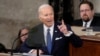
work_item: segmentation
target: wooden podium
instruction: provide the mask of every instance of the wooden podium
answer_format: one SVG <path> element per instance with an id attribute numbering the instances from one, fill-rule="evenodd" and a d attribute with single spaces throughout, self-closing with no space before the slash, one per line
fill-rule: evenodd
<path id="1" fill-rule="evenodd" d="M 70 43 L 70 51 L 69 49 L 70 53 L 70 56 L 100 56 L 100 32 L 94 32 L 95 35 L 88 36 L 84 35 L 86 33 L 81 31 L 82 28 L 80 27 L 72 27 L 72 29 L 76 34 L 80 36 L 80 37 L 83 41 L 83 46 L 79 48 L 77 48 L 73 47 Z"/>

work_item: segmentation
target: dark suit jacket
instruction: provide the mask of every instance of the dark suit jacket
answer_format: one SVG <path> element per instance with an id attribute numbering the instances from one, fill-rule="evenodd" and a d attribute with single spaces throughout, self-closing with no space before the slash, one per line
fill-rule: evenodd
<path id="1" fill-rule="evenodd" d="M 93 20 L 90 25 L 91 26 L 100 26 L 100 17 L 94 16 Z M 83 24 L 83 23 L 82 19 L 77 19 L 79 20 L 75 20 L 72 24 L 75 26 L 82 26 Z"/>
<path id="2" fill-rule="evenodd" d="M 52 43 L 53 44 L 52 47 L 52 51 L 50 55 L 57 56 L 69 56 L 69 42 L 70 42 L 74 45 L 72 46 L 78 47 L 82 46 L 82 40 L 77 36 L 73 33 L 70 37 L 67 37 L 63 35 L 64 34 L 60 32 L 57 26 L 57 24 L 55 24 L 54 29 L 54 31 Z M 23 45 L 22 48 L 23 51 L 26 52 L 30 50 L 29 48 L 26 48 L 26 46 L 32 48 L 39 47 L 40 45 L 40 49 L 44 52 L 43 54 L 49 55 L 48 51 L 45 45 L 43 31 L 43 25 L 41 24 L 37 26 L 32 29 L 29 34 L 29 37 Z M 71 30 L 70 26 L 67 25 L 68 30 L 70 30 L 71 32 Z M 28 50 L 25 50 L 26 49 Z"/>

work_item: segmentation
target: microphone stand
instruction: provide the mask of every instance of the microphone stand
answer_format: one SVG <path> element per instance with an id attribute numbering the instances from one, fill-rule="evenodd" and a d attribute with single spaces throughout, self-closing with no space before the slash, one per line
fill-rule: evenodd
<path id="1" fill-rule="evenodd" d="M 36 48 L 37 52 L 36 55 L 39 56 L 39 49 L 41 48 L 42 44 L 36 44 Z"/>
<path id="2" fill-rule="evenodd" d="M 39 56 L 39 48 L 37 48 L 37 56 Z"/>
<path id="3" fill-rule="evenodd" d="M 18 41 L 18 37 L 13 41 L 11 49 L 11 54 L 10 52 L 11 56 L 13 56 L 13 50 L 14 52 L 13 48 L 16 41 L 17 39 Z"/>

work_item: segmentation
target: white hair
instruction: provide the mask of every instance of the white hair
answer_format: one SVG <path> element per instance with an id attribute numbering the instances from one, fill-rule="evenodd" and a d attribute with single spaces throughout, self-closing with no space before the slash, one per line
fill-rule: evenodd
<path id="1" fill-rule="evenodd" d="M 43 4 L 38 8 L 38 12 L 40 12 L 40 10 L 46 7 L 51 7 L 52 9 L 52 6 L 48 4 Z"/>

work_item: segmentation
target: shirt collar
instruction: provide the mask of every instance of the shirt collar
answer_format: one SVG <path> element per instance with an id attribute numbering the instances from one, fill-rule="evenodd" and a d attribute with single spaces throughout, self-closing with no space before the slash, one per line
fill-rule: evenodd
<path id="1" fill-rule="evenodd" d="M 94 18 L 90 19 L 87 23 L 87 27 L 90 27 L 91 23 L 93 19 Z M 83 21 L 83 24 L 85 24 L 87 22 Z M 84 26 L 85 25 L 83 25 L 83 26 Z"/>
<path id="2" fill-rule="evenodd" d="M 54 28 L 54 23 L 51 27 L 48 27 L 44 24 L 43 23 L 44 29 L 45 30 L 47 30 L 49 28 L 50 30 Z"/>

